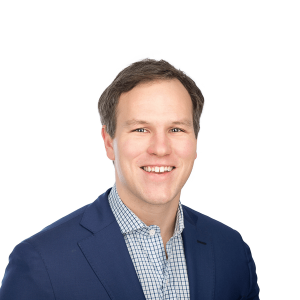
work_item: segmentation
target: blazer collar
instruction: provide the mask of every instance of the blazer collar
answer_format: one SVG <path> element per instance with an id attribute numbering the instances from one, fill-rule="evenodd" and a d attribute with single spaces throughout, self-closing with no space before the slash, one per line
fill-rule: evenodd
<path id="1" fill-rule="evenodd" d="M 87 208 L 83 216 L 80 224 L 92 233 L 92 234 L 83 240 L 79 241 L 78 244 L 91 267 L 106 291 L 111 299 L 120 300 L 125 300 L 130 299 L 145 300 L 144 294 L 130 256 L 123 236 L 108 203 L 108 196 L 111 189 L 109 189 L 104 193 L 98 199 Z"/>
<path id="2" fill-rule="evenodd" d="M 109 188 L 106 192 L 99 196 L 97 200 L 90 204 L 85 211 L 80 223 L 80 225 L 87 229 L 88 230 L 93 234 L 108 226 L 108 225 L 116 221 L 113 215 L 108 202 L 108 196 L 111 190 L 111 188 Z"/>
<path id="3" fill-rule="evenodd" d="M 121 300 L 130 299 L 145 299 L 143 292 L 125 242 L 124 238 L 108 203 L 108 198 L 111 188 L 104 193 L 94 202 L 88 206 L 83 216 L 80 224 L 93 234 L 78 243 L 79 246 L 99 280 L 108 293 L 111 299 Z M 213 245 L 210 237 L 204 228 L 197 227 L 201 215 L 182 205 L 184 217 L 184 223 L 185 227 L 182 233 L 187 266 L 191 300 L 212 300 L 213 296 L 215 275 L 213 251 Z"/>
<path id="4" fill-rule="evenodd" d="M 210 300 L 214 299 L 215 271 L 214 261 L 213 244 L 211 238 L 204 228 L 198 225 L 202 215 L 194 212 L 185 206 L 183 206 L 185 225 L 182 235 L 186 260 L 188 275 L 190 290 L 190 300 Z"/>

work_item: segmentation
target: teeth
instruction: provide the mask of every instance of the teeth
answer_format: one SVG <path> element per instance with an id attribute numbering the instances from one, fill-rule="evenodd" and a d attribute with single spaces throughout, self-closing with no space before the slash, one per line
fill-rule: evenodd
<path id="1" fill-rule="evenodd" d="M 147 167 L 142 167 L 145 171 L 149 172 L 153 172 L 158 173 L 169 172 L 173 170 L 171 169 L 175 168 L 170 166 L 168 167 L 149 167 L 145 166 Z"/>

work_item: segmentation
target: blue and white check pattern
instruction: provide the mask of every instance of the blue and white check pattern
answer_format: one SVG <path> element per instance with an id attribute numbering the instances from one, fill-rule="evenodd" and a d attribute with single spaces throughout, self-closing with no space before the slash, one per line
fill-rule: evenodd
<path id="1" fill-rule="evenodd" d="M 166 248 L 168 259 L 166 257 L 159 226 L 153 225 L 148 226 L 139 219 L 121 200 L 114 185 L 108 197 L 109 204 L 120 228 L 125 240 L 127 247 L 145 296 L 146 300 L 186 300 L 190 299 L 189 284 L 183 243 L 181 234 L 184 228 L 184 223 L 182 207 L 180 201 L 178 208 L 174 233 L 170 240 L 166 243 Z"/>

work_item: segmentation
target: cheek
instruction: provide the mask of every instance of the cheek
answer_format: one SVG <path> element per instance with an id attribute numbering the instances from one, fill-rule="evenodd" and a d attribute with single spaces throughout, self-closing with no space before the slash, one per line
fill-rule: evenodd
<path id="1" fill-rule="evenodd" d="M 131 139 L 127 139 L 129 140 L 124 140 L 119 142 L 118 147 L 119 151 L 118 155 L 121 164 L 124 163 L 130 163 L 137 157 L 142 153 L 145 151 L 145 142 L 135 140 Z"/>
<path id="2" fill-rule="evenodd" d="M 195 142 L 190 140 L 185 140 L 187 141 L 182 141 L 176 145 L 175 150 L 176 148 L 176 155 L 178 155 L 178 157 L 184 160 L 194 160 L 196 156 L 196 144 Z"/>

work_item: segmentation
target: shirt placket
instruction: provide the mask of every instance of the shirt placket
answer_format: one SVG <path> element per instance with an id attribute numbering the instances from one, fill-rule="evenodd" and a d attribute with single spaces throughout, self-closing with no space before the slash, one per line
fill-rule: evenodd
<path id="1" fill-rule="evenodd" d="M 162 250 L 163 245 L 161 239 L 159 229 L 157 229 L 157 226 L 153 225 L 148 227 L 147 232 L 148 230 L 148 234 L 144 237 L 145 246 L 150 263 L 152 263 L 155 269 L 161 279 L 163 276 L 163 264 L 164 254 Z"/>
<path id="2" fill-rule="evenodd" d="M 173 260 L 173 252 L 174 236 L 167 242 L 166 249 L 168 257 L 165 268 L 164 285 L 164 296 L 163 300 L 177 300 L 177 296 L 176 292 L 173 288 L 172 286 L 172 282 L 170 276 L 170 270 Z"/>

